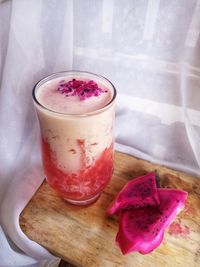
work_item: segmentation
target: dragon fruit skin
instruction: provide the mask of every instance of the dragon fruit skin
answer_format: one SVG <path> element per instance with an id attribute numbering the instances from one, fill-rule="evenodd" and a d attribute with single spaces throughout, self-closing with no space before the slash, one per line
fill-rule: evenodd
<path id="1" fill-rule="evenodd" d="M 120 212 L 119 230 L 116 237 L 116 242 L 120 248 L 123 254 L 127 254 L 131 252 L 136 251 L 140 252 L 141 254 L 145 254 L 149 253 L 159 246 L 163 239 L 164 235 L 164 231 L 172 222 L 175 218 L 178 213 L 183 209 L 187 198 L 187 192 L 182 191 L 174 189 L 158 189 L 158 193 L 160 201 L 160 203 L 158 206 L 146 207 L 138 209 L 125 210 Z"/>
<path id="2" fill-rule="evenodd" d="M 149 206 L 154 206 L 159 204 L 159 200 L 157 192 L 156 180 L 155 175 L 154 173 L 147 173 L 149 174 L 135 178 L 128 182 L 116 196 L 115 198 L 109 206 L 107 210 L 107 215 L 112 215 L 123 209 L 137 208 Z"/>

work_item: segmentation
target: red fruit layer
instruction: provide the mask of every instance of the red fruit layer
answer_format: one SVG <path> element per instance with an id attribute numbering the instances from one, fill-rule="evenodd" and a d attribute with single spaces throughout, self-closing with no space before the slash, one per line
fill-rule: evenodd
<path id="1" fill-rule="evenodd" d="M 81 158 L 83 168 L 77 173 L 68 173 L 64 172 L 57 167 L 56 158 L 55 153 L 51 151 L 49 143 L 43 139 L 42 142 L 42 150 L 43 164 L 46 177 L 48 182 L 53 189 L 58 192 L 60 196 L 66 199 L 74 200 L 78 200 L 80 201 L 89 199 L 101 192 L 105 187 L 108 183 L 112 175 L 113 169 L 113 145 L 103 151 L 100 157 L 95 161 L 93 165 L 85 167 L 86 163 L 85 153 L 82 153 Z M 77 141 L 81 148 L 81 151 L 85 140 L 77 140 Z"/>

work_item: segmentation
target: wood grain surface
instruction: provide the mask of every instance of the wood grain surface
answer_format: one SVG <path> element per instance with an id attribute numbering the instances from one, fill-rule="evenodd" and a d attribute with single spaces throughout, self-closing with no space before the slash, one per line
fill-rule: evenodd
<path id="1" fill-rule="evenodd" d="M 30 239 L 35 241 L 45 247 L 55 255 L 72 264 L 83 267 L 180 267 L 200 267 L 200 179 L 160 166 L 117 152 L 115 155 L 115 170 L 111 181 L 96 203 L 86 207 L 76 207 L 65 202 L 56 195 L 45 181 L 20 215 L 20 224 L 23 231 Z M 178 188 L 187 191 L 189 195 L 185 209 L 178 216 L 166 232 L 163 243 L 153 252 L 145 256 L 136 252 L 125 256 L 122 255 L 119 249 L 115 244 L 115 237 L 118 230 L 118 224 L 117 217 L 110 218 L 106 214 L 106 209 L 116 193 L 120 190 L 127 181 L 134 177 L 145 174 L 150 171 L 156 171 L 159 177 L 160 187 Z"/>

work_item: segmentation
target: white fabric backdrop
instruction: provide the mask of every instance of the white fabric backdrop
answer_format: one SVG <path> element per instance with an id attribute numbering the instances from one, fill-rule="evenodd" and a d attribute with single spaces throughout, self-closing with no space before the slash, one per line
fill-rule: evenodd
<path id="1" fill-rule="evenodd" d="M 118 91 L 116 117 L 116 149 L 147 159 L 164 164 L 199 176 L 200 156 L 200 48 L 199 38 L 200 28 L 200 0 L 128 0 L 124 1 L 116 0 L 62 0 L 58 1 L 54 0 L 45 1 L 39 0 L 8 0 L 0 3 L 0 163 L 0 267 L 35 266 L 56 266 L 58 261 L 45 250 L 38 245 L 26 238 L 20 230 L 18 220 L 21 211 L 43 180 L 40 164 L 38 133 L 38 126 L 31 98 L 31 91 L 34 84 L 40 79 L 52 72 L 71 69 L 87 70 L 98 73 L 107 77 L 114 83 Z"/>

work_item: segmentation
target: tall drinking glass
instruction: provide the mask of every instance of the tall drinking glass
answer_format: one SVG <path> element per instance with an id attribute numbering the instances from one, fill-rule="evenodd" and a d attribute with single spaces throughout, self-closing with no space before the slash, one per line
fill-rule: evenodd
<path id="1" fill-rule="evenodd" d="M 71 203 L 79 205 L 84 205 L 92 203 L 97 199 L 108 183 L 111 178 L 113 170 L 114 119 L 115 115 L 115 105 L 116 91 L 111 82 L 102 76 L 87 72 L 75 71 L 66 71 L 51 75 L 38 82 L 33 89 L 33 99 L 40 125 L 41 139 L 41 148 L 44 173 L 48 183 L 62 198 Z"/>

